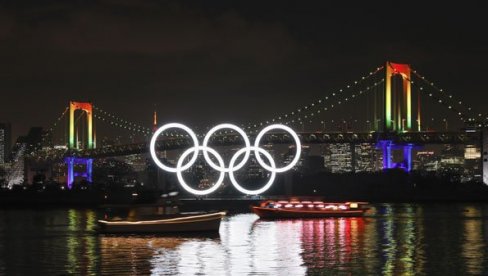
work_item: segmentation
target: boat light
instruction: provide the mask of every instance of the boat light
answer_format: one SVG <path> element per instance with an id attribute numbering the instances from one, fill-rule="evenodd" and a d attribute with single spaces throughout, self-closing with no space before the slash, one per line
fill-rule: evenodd
<path id="1" fill-rule="evenodd" d="M 292 204 L 287 204 L 283 207 L 288 208 L 294 207 L 293 206 Z"/>
<path id="2" fill-rule="evenodd" d="M 350 203 L 349 207 L 352 208 L 358 208 L 358 204 L 356 203 Z"/>
<path id="3" fill-rule="evenodd" d="M 297 204 L 296 203 L 295 208 L 302 208 L 303 206 L 303 204 Z"/>
<path id="4" fill-rule="evenodd" d="M 331 209 L 336 210 L 337 208 L 337 206 L 333 205 L 328 205 L 324 207 L 327 209 Z"/>
<path id="5" fill-rule="evenodd" d="M 341 205 L 340 204 L 339 209 L 344 210 L 348 209 L 347 208 L 345 205 Z"/>
<path id="6" fill-rule="evenodd" d="M 280 203 L 276 204 L 275 203 L 275 208 L 281 208 L 282 206 L 282 204 L 278 204 Z"/>
<path id="7" fill-rule="evenodd" d="M 310 208 L 313 208 L 315 206 L 312 204 L 308 204 L 309 209 Z"/>

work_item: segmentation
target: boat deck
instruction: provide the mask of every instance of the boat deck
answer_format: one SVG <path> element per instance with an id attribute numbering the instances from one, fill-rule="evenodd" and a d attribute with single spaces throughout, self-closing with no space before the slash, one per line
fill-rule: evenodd
<path id="1" fill-rule="evenodd" d="M 252 206 L 251 210 L 261 218 L 271 219 L 288 218 L 312 218 L 335 217 L 353 217 L 362 216 L 368 208 L 366 202 L 354 202 L 330 203 L 319 201 L 264 201 L 258 206 Z"/>

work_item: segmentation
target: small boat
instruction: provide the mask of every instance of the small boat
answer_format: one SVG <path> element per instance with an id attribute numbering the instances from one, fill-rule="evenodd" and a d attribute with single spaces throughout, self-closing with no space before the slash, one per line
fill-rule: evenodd
<path id="1" fill-rule="evenodd" d="M 226 211 L 200 212 L 180 212 L 179 208 L 180 204 L 178 198 L 172 198 L 166 195 L 162 195 L 155 203 L 121 204 L 104 205 L 104 219 L 98 220 L 98 226 L 99 232 L 106 233 L 163 233 L 214 232 L 218 233 L 222 218 L 226 215 Z"/>
<path id="2" fill-rule="evenodd" d="M 98 220 L 99 230 L 103 233 L 143 233 L 192 232 L 218 232 L 222 218 L 226 215 L 226 212 L 214 212 L 212 213 L 181 213 L 170 216 L 163 216 L 159 218 L 132 220 Z"/>
<path id="3" fill-rule="evenodd" d="M 366 210 L 369 209 L 366 202 L 353 202 L 331 203 L 320 201 L 277 201 L 267 200 L 259 204 L 259 206 L 251 206 L 252 211 L 261 218 L 268 219 L 293 218 L 313 218 L 336 217 L 354 217 L 363 216 Z"/>

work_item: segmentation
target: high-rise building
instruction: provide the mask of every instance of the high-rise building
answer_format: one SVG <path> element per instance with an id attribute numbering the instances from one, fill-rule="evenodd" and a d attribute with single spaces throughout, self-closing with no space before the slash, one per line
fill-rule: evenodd
<path id="1" fill-rule="evenodd" d="M 355 165 L 354 163 L 355 172 L 372 172 L 376 171 L 381 170 L 381 162 L 379 167 L 377 160 L 379 157 L 378 150 L 376 149 L 374 144 L 368 143 L 360 143 L 354 145 L 355 155 Z"/>
<path id="2" fill-rule="evenodd" d="M 323 149 L 324 153 L 323 152 L 324 160 L 324 165 L 325 169 L 333 173 L 341 173 L 352 172 L 352 152 L 350 143 L 335 143 L 333 144 L 329 144 Z"/>
<path id="3" fill-rule="evenodd" d="M 8 123 L 0 123 L 0 164 L 3 164 L 10 161 L 11 153 L 11 125 Z"/>

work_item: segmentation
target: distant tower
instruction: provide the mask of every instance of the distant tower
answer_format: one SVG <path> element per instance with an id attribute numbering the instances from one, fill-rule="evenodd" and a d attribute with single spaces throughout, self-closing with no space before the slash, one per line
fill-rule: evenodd
<path id="1" fill-rule="evenodd" d="M 157 131 L 158 127 L 157 120 L 157 112 L 158 111 L 154 110 L 153 115 L 153 133 Z M 167 155 L 166 150 L 164 150 L 162 156 L 163 158 L 167 158 Z"/>
<path id="2" fill-rule="evenodd" d="M 158 111 L 154 110 L 153 117 L 153 131 L 154 133 L 157 129 L 157 112 Z"/>

